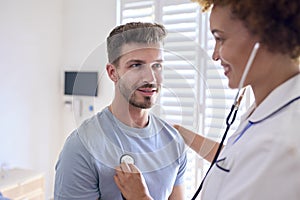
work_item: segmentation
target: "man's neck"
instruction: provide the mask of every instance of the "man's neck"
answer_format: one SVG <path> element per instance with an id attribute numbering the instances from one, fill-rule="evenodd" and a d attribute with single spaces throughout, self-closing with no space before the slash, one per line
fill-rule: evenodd
<path id="1" fill-rule="evenodd" d="M 114 116 L 120 121 L 128 126 L 136 128 L 143 128 L 147 126 L 148 124 L 148 111 L 149 113 L 148 109 L 143 109 L 135 107 L 127 103 L 128 104 L 123 105 L 113 102 L 109 107 L 109 109 Z"/>

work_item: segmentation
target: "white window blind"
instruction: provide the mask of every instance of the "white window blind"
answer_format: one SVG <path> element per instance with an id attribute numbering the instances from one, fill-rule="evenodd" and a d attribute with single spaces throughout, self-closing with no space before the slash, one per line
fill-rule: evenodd
<path id="1" fill-rule="evenodd" d="M 177 123 L 182 125 L 194 131 L 207 136 L 215 140 L 219 140 L 225 129 L 225 119 L 233 102 L 234 96 L 236 91 L 231 90 L 227 88 L 227 79 L 223 74 L 225 70 L 217 63 L 212 61 L 211 58 L 214 46 L 214 40 L 209 29 L 209 14 L 201 12 L 199 5 L 188 0 L 146 0 L 142 1 L 134 0 L 119 0 L 120 10 L 120 22 L 121 24 L 133 21 L 154 22 L 162 23 L 166 27 L 168 34 L 165 43 L 164 82 L 159 104 L 152 109 L 163 118 L 172 124 Z M 208 164 L 190 150 L 188 150 L 188 166 L 186 176 L 186 199 L 190 199 L 201 181 L 204 174 L 208 168 Z M 238 122 L 234 122 L 231 133 L 235 129 Z"/>

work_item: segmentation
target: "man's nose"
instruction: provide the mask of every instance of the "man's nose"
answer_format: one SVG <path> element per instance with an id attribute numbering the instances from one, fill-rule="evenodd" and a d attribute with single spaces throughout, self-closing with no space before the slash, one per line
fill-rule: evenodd
<path id="1" fill-rule="evenodd" d="M 151 66 L 147 66 L 143 73 L 143 81 L 151 83 L 151 82 L 155 82 L 156 80 L 157 72 L 155 72 L 155 71 Z"/>

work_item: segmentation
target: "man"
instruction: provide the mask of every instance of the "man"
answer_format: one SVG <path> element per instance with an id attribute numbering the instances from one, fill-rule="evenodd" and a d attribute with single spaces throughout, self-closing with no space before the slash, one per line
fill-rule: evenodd
<path id="1" fill-rule="evenodd" d="M 186 156 L 184 152 L 184 142 L 176 130 L 164 121 L 150 113 L 149 110 L 154 104 L 161 89 L 163 65 L 163 40 L 167 33 L 162 25 L 149 23 L 130 23 L 116 27 L 107 38 L 107 49 L 109 62 L 106 67 L 109 78 L 115 83 L 115 96 L 111 104 L 100 112 L 86 121 L 68 137 L 56 166 L 55 189 L 55 200 L 66 199 L 106 199 L 111 200 L 122 199 L 121 193 L 114 180 L 115 169 L 124 159 L 138 166 L 145 179 L 149 192 L 154 199 L 162 200 L 167 199 L 183 199 L 183 176 L 186 166 Z"/>
<path id="2" fill-rule="evenodd" d="M 0 200 L 8 200 L 10 199 L 3 197 L 5 196 L 2 196 L 1 192 L 0 194 Z"/>

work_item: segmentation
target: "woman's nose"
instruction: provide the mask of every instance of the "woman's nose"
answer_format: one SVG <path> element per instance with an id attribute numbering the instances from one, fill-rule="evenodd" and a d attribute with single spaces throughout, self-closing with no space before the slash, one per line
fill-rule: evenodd
<path id="1" fill-rule="evenodd" d="M 219 48 L 217 48 L 217 45 L 216 45 L 213 52 L 212 57 L 212 58 L 214 61 L 218 61 L 220 57 L 219 52 Z"/>

